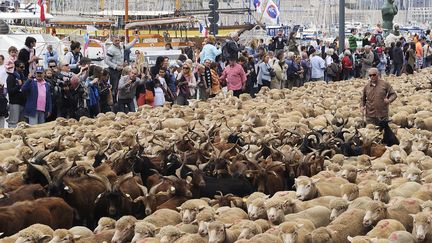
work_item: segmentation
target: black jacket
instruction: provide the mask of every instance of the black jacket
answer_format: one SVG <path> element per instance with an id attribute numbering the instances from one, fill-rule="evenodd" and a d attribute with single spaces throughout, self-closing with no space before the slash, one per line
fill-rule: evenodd
<path id="1" fill-rule="evenodd" d="M 286 38 L 284 37 L 280 37 L 280 41 L 278 36 L 274 36 L 276 37 L 273 37 L 273 42 L 275 45 L 275 50 L 285 49 L 284 48 L 286 44 L 287 46 L 287 42 L 288 42 Z"/>
<path id="2" fill-rule="evenodd" d="M 29 74 L 29 70 L 30 64 L 29 62 L 30 58 L 30 53 L 26 48 L 22 48 L 19 52 L 18 57 L 17 59 L 23 62 L 25 66 L 24 74 L 27 78 Z M 34 56 L 36 53 L 35 48 L 34 50 L 33 48 Z"/>
<path id="3" fill-rule="evenodd" d="M 402 48 L 395 47 L 393 50 L 393 62 L 394 64 L 398 64 L 402 65 L 404 63 L 403 52 Z"/>
<path id="4" fill-rule="evenodd" d="M 245 48 L 243 47 L 239 47 L 239 45 L 234 41 L 231 40 L 227 42 L 222 49 L 223 51 L 223 57 L 227 60 L 237 60 L 238 58 L 239 52 L 243 50 Z"/>
<path id="5" fill-rule="evenodd" d="M 20 74 L 16 72 L 14 73 L 8 73 L 8 76 L 6 81 L 7 83 L 7 90 L 9 97 L 9 103 L 12 104 L 18 104 L 24 106 L 26 101 L 26 98 L 25 94 L 21 91 L 21 86 L 25 83 L 26 79 L 24 75 L 25 74 Z M 22 83 L 23 84 L 18 86 L 18 80 L 21 79 Z"/>

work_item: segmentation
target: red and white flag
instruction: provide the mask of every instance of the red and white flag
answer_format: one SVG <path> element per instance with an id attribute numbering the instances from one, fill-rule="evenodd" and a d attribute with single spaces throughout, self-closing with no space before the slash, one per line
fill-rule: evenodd
<path id="1" fill-rule="evenodd" d="M 43 0 L 38 0 L 38 1 L 37 5 L 38 4 L 40 8 L 40 21 L 43 22 L 44 22 L 46 18 L 45 17 L 45 7 L 44 9 L 45 1 Z"/>

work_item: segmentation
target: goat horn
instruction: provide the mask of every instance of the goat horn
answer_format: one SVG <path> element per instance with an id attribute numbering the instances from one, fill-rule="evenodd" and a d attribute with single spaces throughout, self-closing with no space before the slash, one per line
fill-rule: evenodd
<path id="1" fill-rule="evenodd" d="M 95 179 L 99 181 L 105 186 L 106 190 L 106 191 L 111 192 L 112 190 L 112 186 L 110 182 L 107 177 L 103 175 L 99 175 L 92 173 L 86 173 L 87 176 L 91 178 Z"/>
<path id="2" fill-rule="evenodd" d="M 123 175 L 119 178 L 117 180 L 114 184 L 114 188 L 118 189 L 125 181 L 129 179 L 134 177 L 133 172 L 129 172 L 129 173 Z"/>
<path id="3" fill-rule="evenodd" d="M 139 188 L 140 188 L 143 193 L 144 196 L 148 195 L 148 191 L 147 187 L 140 184 L 137 184 Z"/>
<path id="4" fill-rule="evenodd" d="M 216 191 L 216 193 L 219 193 L 222 198 L 223 194 L 221 191 L 220 191 Z"/>
<path id="5" fill-rule="evenodd" d="M 227 154 L 233 149 L 236 147 L 236 144 L 235 144 L 230 148 L 221 152 L 219 158 L 224 158 L 226 155 Z"/>
<path id="6" fill-rule="evenodd" d="M 52 180 L 47 168 L 45 166 L 32 163 L 33 162 L 29 162 L 29 165 L 33 167 L 41 173 L 47 180 L 48 184 L 51 184 Z"/>

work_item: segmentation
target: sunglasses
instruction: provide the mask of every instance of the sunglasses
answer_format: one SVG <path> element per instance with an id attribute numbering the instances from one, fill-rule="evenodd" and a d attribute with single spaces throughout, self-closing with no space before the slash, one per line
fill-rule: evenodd
<path id="1" fill-rule="evenodd" d="M 25 66 L 18 66 L 18 68 L 25 68 Z"/>
<path id="2" fill-rule="evenodd" d="M 57 66 L 48 66 L 51 68 L 55 68 Z"/>
<path id="3" fill-rule="evenodd" d="M 373 77 L 377 76 L 377 74 L 370 74 L 369 77 Z"/>
<path id="4" fill-rule="evenodd" d="M 62 66 L 69 66 L 69 64 L 65 64 Z"/>
<path id="5" fill-rule="evenodd" d="M 188 67 L 183 67 L 183 69 L 187 70 L 191 69 Z"/>

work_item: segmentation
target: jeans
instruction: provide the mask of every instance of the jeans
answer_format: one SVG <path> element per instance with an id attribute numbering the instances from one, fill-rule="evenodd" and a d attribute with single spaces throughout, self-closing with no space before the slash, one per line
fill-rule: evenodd
<path id="1" fill-rule="evenodd" d="M 118 112 L 122 112 L 126 113 L 131 112 L 135 112 L 135 108 L 134 104 L 133 99 L 119 99 L 117 104 Z"/>
<path id="2" fill-rule="evenodd" d="M 45 112 L 41 111 L 36 111 L 36 114 L 33 116 L 28 116 L 30 126 L 31 125 L 41 124 L 45 122 Z"/>
<path id="3" fill-rule="evenodd" d="M 392 74 L 397 75 L 395 76 L 399 76 L 401 75 L 402 65 L 404 64 L 394 64 L 393 71 L 392 69 Z"/>
<path id="4" fill-rule="evenodd" d="M 23 112 L 24 108 L 22 105 L 16 104 L 10 104 L 9 107 L 9 117 L 7 121 L 8 123 L 8 127 L 11 128 L 16 128 L 18 122 L 23 121 L 24 119 L 24 114 Z"/>
<path id="5" fill-rule="evenodd" d="M 0 116 L 0 129 L 3 128 L 5 128 L 5 117 L 4 116 Z"/>
<path id="6" fill-rule="evenodd" d="M 117 98 L 118 86 L 119 80 L 121 76 L 121 71 L 115 69 L 109 68 L 110 78 L 110 84 L 112 85 L 112 89 L 113 101 L 115 103 L 117 102 Z"/>

